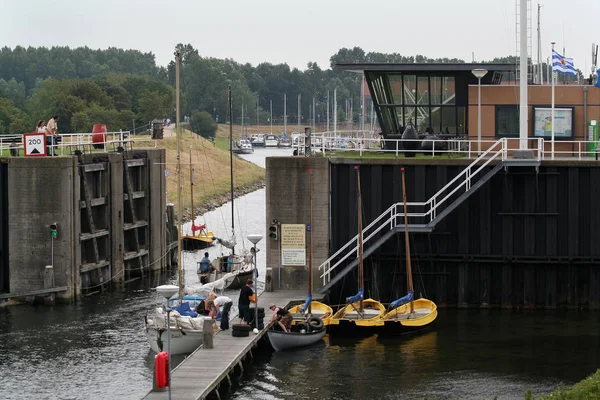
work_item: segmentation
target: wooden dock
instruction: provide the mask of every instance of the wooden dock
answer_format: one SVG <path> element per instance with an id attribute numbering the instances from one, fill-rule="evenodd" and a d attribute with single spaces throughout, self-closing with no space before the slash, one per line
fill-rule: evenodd
<path id="1" fill-rule="evenodd" d="M 256 347 L 258 342 L 266 333 L 268 322 L 272 316 L 272 311 L 268 308 L 272 303 L 281 306 L 286 306 L 292 301 L 303 301 L 306 296 L 306 291 L 293 290 L 281 290 L 273 292 L 263 292 L 259 297 L 258 306 L 265 308 L 265 328 L 257 334 L 250 332 L 249 337 L 232 337 L 231 332 L 231 325 L 238 322 L 237 314 L 232 320 L 229 330 L 216 333 L 214 337 L 213 348 L 209 349 L 199 348 L 189 356 L 172 371 L 171 384 L 172 399 L 182 400 L 187 399 L 205 399 L 212 393 L 215 398 L 220 398 L 218 390 L 222 383 L 232 386 L 231 376 L 236 370 L 242 372 L 244 368 L 242 361 L 247 357 L 253 357 L 252 349 Z M 143 399 L 156 400 L 168 399 L 168 391 L 163 392 L 151 392 Z M 238 298 L 232 299 L 236 303 Z"/>

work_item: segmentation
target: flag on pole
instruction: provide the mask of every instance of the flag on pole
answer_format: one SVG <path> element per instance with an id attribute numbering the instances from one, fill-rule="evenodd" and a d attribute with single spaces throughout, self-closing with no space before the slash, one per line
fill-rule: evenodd
<path id="1" fill-rule="evenodd" d="M 600 69 L 598 69 L 597 72 L 597 81 L 595 85 L 593 86 L 600 88 Z"/>
<path id="2" fill-rule="evenodd" d="M 553 72 L 560 72 L 568 74 L 575 76 L 578 75 L 574 67 L 573 60 L 572 58 L 568 58 L 564 57 L 554 50 L 552 50 L 552 66 Z"/>

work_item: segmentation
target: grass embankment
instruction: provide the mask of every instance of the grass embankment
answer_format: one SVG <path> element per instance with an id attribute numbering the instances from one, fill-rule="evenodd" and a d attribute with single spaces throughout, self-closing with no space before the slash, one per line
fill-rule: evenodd
<path id="1" fill-rule="evenodd" d="M 559 385 L 558 389 L 550 394 L 538 397 L 536 400 L 596 400 L 600 399 L 600 369 L 580 382 L 570 387 L 566 387 Z M 525 396 L 525 400 L 534 400 L 535 398 L 529 391 Z"/>
<path id="2" fill-rule="evenodd" d="M 191 201 L 190 168 L 190 150 L 192 167 L 194 171 L 194 210 L 199 213 L 215 207 L 227 201 L 230 191 L 230 167 L 229 152 L 225 149 L 219 148 L 210 141 L 188 131 L 184 131 L 181 138 L 182 188 L 182 205 L 185 210 L 184 217 L 189 218 Z M 234 187 L 236 195 L 247 192 L 264 184 L 265 170 L 238 157 L 234 156 L 233 164 L 234 174 Z M 171 174 L 167 178 L 167 202 L 173 202 L 177 207 L 177 193 L 176 154 L 177 144 L 176 137 L 167 137 L 158 142 L 158 146 L 166 149 L 167 169 Z"/>

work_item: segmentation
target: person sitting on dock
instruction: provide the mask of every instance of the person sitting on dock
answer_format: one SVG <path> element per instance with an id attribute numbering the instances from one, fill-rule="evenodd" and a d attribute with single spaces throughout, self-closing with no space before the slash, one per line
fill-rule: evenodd
<path id="1" fill-rule="evenodd" d="M 250 312 L 250 304 L 252 300 L 254 293 L 253 288 L 252 290 L 253 280 L 248 278 L 246 285 L 241 288 L 238 303 L 239 312 L 240 324 L 248 325 L 251 317 Z"/>
<path id="2" fill-rule="evenodd" d="M 291 324 L 293 317 L 291 313 L 286 309 L 277 307 L 274 303 L 269 307 L 274 313 L 272 317 L 271 321 L 278 321 L 279 325 L 284 332 L 291 332 Z"/>

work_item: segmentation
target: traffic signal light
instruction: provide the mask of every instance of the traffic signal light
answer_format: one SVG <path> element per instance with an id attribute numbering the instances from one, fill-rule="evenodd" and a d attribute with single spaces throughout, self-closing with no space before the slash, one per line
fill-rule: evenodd
<path id="1" fill-rule="evenodd" d="M 53 239 L 57 238 L 58 232 L 57 233 L 58 224 L 55 222 L 49 225 L 50 229 L 51 236 Z"/>
<path id="2" fill-rule="evenodd" d="M 269 229 L 269 236 L 271 239 L 278 240 L 278 232 L 277 225 L 271 225 Z"/>

